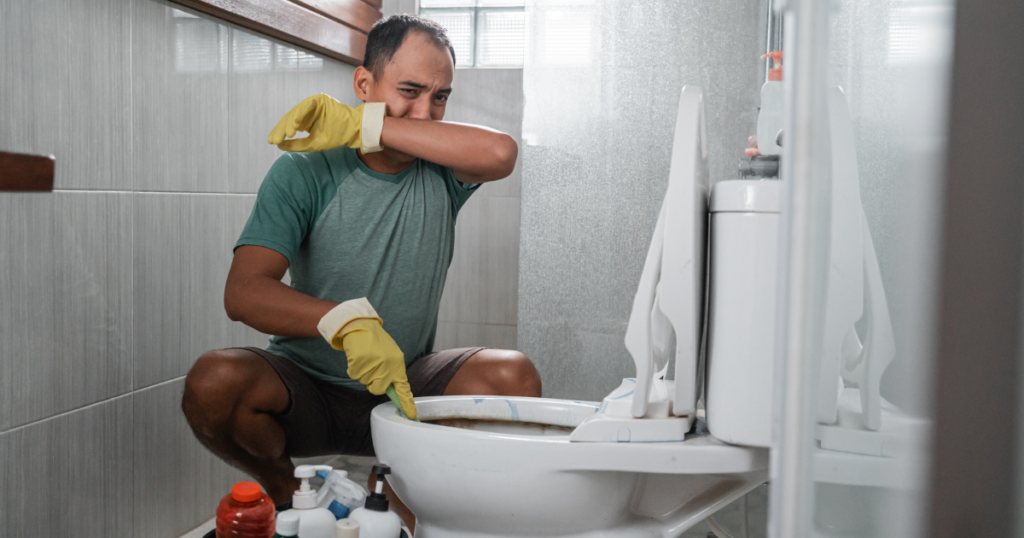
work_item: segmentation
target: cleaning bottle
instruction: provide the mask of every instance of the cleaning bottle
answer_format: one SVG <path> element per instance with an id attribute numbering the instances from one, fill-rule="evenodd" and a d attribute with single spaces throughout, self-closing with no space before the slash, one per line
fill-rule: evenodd
<path id="1" fill-rule="evenodd" d="M 287 512 L 283 512 L 277 517 L 276 526 L 276 533 L 273 538 L 290 538 L 297 537 L 299 533 L 299 527 L 300 521 L 298 515 L 293 512 L 289 511 Z"/>
<path id="2" fill-rule="evenodd" d="M 233 486 L 230 494 L 225 496 L 220 502 L 216 514 L 216 526 L 215 537 L 220 538 L 270 538 L 274 535 L 275 519 L 275 507 L 271 498 L 263 492 L 258 484 L 251 482 L 240 482 Z"/>
<path id="3" fill-rule="evenodd" d="M 335 469 L 328 472 L 323 470 L 317 471 L 317 475 L 324 480 L 324 485 L 320 488 L 317 498 L 317 507 L 329 509 L 337 519 L 344 519 L 354 509 L 362 506 L 367 495 L 365 488 L 349 479 L 347 471 L 339 469 Z"/>
<path id="4" fill-rule="evenodd" d="M 360 532 L 360 526 L 358 522 L 352 519 L 346 519 L 337 520 L 335 534 L 334 538 L 359 538 Z"/>
<path id="5" fill-rule="evenodd" d="M 384 476 L 391 473 L 390 466 L 379 464 L 373 467 L 372 472 L 377 475 L 375 491 L 366 498 L 364 507 L 358 508 L 351 513 L 350 518 L 357 521 L 359 525 L 360 538 L 399 538 L 401 534 L 401 521 L 398 515 L 393 512 L 389 511 L 389 501 L 383 492 Z"/>
<path id="6" fill-rule="evenodd" d="M 291 518 L 293 513 L 299 519 L 298 538 L 333 538 L 335 526 L 337 519 L 328 509 L 317 507 L 317 491 L 312 489 L 309 484 L 309 479 L 316 475 L 317 471 L 322 470 L 331 471 L 332 467 L 324 465 L 300 465 L 295 468 L 294 477 L 301 479 L 300 488 L 293 493 L 292 509 L 283 512 L 277 517 L 286 517 Z"/>
<path id="7" fill-rule="evenodd" d="M 782 64 L 784 53 L 780 51 L 773 51 L 760 58 L 765 59 L 771 57 L 775 66 L 768 71 L 767 80 L 761 88 L 760 97 L 760 109 L 757 124 L 757 145 L 760 156 L 781 156 L 782 150 L 778 143 L 778 137 L 783 127 L 784 119 L 784 70 Z"/>

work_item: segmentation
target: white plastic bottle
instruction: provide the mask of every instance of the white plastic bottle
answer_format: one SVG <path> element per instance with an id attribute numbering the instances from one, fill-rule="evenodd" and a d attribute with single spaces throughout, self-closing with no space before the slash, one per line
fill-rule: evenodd
<path id="1" fill-rule="evenodd" d="M 346 518 L 346 519 L 337 520 L 335 534 L 334 538 L 359 538 L 360 534 L 360 526 L 358 522 L 354 520 Z"/>
<path id="2" fill-rule="evenodd" d="M 375 490 L 366 499 L 364 507 L 355 509 L 349 517 L 359 523 L 359 538 L 399 538 L 401 534 L 401 521 L 398 515 L 393 512 L 389 511 L 389 501 L 383 492 L 384 476 L 391 473 L 390 466 L 379 464 L 374 466 L 372 472 L 378 475 Z"/>
<path id="3" fill-rule="evenodd" d="M 309 478 L 313 477 L 319 469 L 329 471 L 333 468 L 323 465 L 301 465 L 295 468 L 294 476 L 301 479 L 300 489 L 293 494 L 292 509 L 281 513 L 281 516 L 288 514 L 294 514 L 298 516 L 299 522 L 298 538 L 334 538 L 336 521 L 335 517 L 328 509 L 317 507 L 317 492 L 310 487 Z"/>

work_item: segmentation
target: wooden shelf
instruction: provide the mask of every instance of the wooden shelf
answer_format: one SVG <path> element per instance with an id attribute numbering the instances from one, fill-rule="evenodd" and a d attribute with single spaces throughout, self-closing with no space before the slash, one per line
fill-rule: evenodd
<path id="1" fill-rule="evenodd" d="M 373 24 L 382 18 L 379 1 L 373 0 L 171 0 L 180 4 L 240 26 L 356 66 L 361 65 L 365 53 L 366 37 Z"/>
<path id="2" fill-rule="evenodd" d="M 55 162 L 53 156 L 45 156 L 4 152 L 0 151 L 0 191 L 52 191 L 54 182 Z"/>

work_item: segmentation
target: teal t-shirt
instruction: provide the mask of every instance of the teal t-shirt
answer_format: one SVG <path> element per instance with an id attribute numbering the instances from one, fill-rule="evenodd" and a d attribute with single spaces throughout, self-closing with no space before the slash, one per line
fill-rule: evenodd
<path id="1" fill-rule="evenodd" d="M 406 364 L 432 351 L 441 296 L 453 251 L 456 214 L 478 185 L 463 184 L 455 179 L 450 168 L 419 160 L 397 176 L 373 172 L 360 161 L 354 149 L 340 148 L 319 153 L 286 153 L 277 159 L 259 189 L 255 205 L 236 246 L 257 245 L 279 251 L 290 263 L 291 288 L 308 295 L 335 302 L 366 297 L 383 320 L 383 326 L 404 352 Z M 344 352 L 335 350 L 322 338 L 272 336 L 267 351 L 288 358 L 314 378 L 365 391 L 365 386 L 347 376 L 347 362 Z"/>

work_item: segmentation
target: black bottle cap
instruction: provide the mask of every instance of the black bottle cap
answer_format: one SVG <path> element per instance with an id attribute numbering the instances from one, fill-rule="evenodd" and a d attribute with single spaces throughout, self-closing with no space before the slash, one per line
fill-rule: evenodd
<path id="1" fill-rule="evenodd" d="M 369 510 L 384 512 L 389 510 L 389 501 L 384 493 L 379 493 L 373 492 L 366 498 L 364 507 Z M 391 474 L 391 470 L 389 466 L 384 464 L 378 464 L 373 466 L 372 473 L 377 475 L 378 484 L 383 482 L 386 475 Z"/>
<path id="2" fill-rule="evenodd" d="M 389 501 L 384 494 L 371 493 L 366 499 L 365 502 L 364 507 L 369 510 L 381 512 L 386 512 L 389 508 Z"/>

